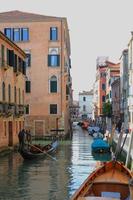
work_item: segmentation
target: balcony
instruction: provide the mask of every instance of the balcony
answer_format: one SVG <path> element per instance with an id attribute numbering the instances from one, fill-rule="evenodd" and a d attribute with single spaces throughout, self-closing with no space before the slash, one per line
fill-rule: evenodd
<path id="1" fill-rule="evenodd" d="M 24 105 L 16 105 L 12 103 L 6 103 L 0 102 L 0 117 L 7 117 L 7 118 L 11 116 L 16 117 L 20 117 L 24 115 L 24 111 L 25 109 Z"/>
<path id="2" fill-rule="evenodd" d="M 14 115 L 14 104 L 2 103 L 0 103 L 0 116 L 3 117 L 10 117 L 10 116 Z"/>
<path id="3" fill-rule="evenodd" d="M 15 108 L 15 117 L 20 117 L 24 115 L 25 111 L 25 106 L 23 105 L 16 105 Z"/>

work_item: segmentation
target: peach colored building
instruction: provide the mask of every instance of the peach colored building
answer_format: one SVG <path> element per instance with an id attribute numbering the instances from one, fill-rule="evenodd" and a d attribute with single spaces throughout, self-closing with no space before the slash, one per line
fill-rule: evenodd
<path id="1" fill-rule="evenodd" d="M 0 13 L 0 30 L 2 31 L 21 48 L 23 49 L 26 54 L 27 58 L 26 77 L 26 102 L 27 106 L 26 111 L 26 116 L 25 127 L 30 129 L 33 134 L 42 136 L 43 135 L 50 134 L 52 129 L 62 129 L 65 133 L 69 133 L 70 129 L 70 116 L 69 105 L 71 104 L 72 96 L 71 84 L 72 82 L 70 72 L 71 65 L 70 54 L 70 45 L 69 32 L 66 18 L 45 16 L 37 14 L 28 13 L 17 11 L 12 11 L 10 12 Z"/>
<path id="2" fill-rule="evenodd" d="M 26 56 L 24 52 L 15 44 L 10 40 L 1 32 L 0 33 L 0 147 L 12 146 L 18 143 L 18 131 L 24 127 L 24 111 L 25 81 L 25 60 Z"/>
<path id="3" fill-rule="evenodd" d="M 97 104 L 95 109 L 97 112 L 97 116 L 102 116 L 103 114 L 103 104 L 106 102 L 111 101 L 111 85 L 115 79 L 117 79 L 120 75 L 120 63 L 118 63 L 116 64 L 109 61 L 105 58 L 104 62 L 100 63 L 97 64 L 97 71 L 96 76 L 98 92 Z"/>
<path id="4" fill-rule="evenodd" d="M 112 100 L 112 97 L 111 84 L 120 77 L 120 63 L 117 63 L 117 64 L 107 61 L 106 64 L 107 62 L 106 77 L 106 102 L 110 101 L 109 102 L 113 101 Z"/>

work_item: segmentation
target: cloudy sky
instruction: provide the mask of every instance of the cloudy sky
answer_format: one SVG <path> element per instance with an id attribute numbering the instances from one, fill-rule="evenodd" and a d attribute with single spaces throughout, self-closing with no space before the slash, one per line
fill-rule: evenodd
<path id="1" fill-rule="evenodd" d="M 118 62 L 120 56 L 123 49 L 127 48 L 127 45 L 130 38 L 130 32 L 133 31 L 133 0 L 20 0 L 0 0 L 0 12 L 8 11 L 13 10 L 18 10 L 22 11 L 54 16 L 67 17 L 70 32 L 71 46 L 72 69 L 71 72 L 73 80 L 74 99 L 78 99 L 78 92 L 83 90 L 87 90 L 91 89 L 95 79 L 96 60 L 97 56 L 109 56 L 110 61 Z"/>

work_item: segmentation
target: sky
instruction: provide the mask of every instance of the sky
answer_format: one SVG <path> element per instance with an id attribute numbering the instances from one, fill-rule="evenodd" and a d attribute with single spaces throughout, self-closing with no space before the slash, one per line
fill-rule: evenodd
<path id="1" fill-rule="evenodd" d="M 119 59 L 123 50 L 123 49 L 127 48 L 127 45 L 131 36 L 131 31 L 133 31 L 133 0 L 20 0 L 0 0 L 0 12 L 10 11 L 13 10 L 17 10 L 34 13 L 52 16 L 65 17 L 67 18 L 69 29 L 71 44 L 71 53 L 72 67 L 71 72 L 72 78 L 72 82 L 74 93 L 74 99 L 78 101 L 78 93 L 83 90 L 87 91 L 91 89 L 95 80 L 96 66 L 96 58 L 99 56 L 108 56 L 110 61 L 115 62 L 119 62 Z"/>

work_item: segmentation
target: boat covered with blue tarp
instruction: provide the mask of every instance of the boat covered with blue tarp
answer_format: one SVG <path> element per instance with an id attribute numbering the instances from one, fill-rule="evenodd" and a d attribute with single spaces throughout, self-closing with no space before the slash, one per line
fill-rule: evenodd
<path id="1" fill-rule="evenodd" d="M 95 138 L 91 146 L 93 152 L 95 152 L 99 153 L 97 152 L 101 153 L 110 152 L 110 146 L 107 141 L 105 141 L 101 138 Z"/>

